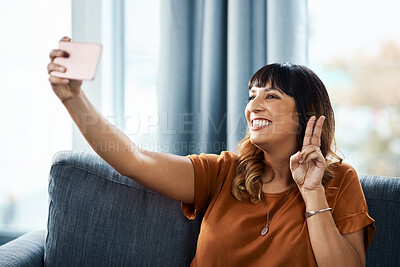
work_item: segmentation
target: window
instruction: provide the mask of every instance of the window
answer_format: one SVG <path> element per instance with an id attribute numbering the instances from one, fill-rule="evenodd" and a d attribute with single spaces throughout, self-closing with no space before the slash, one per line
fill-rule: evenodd
<path id="1" fill-rule="evenodd" d="M 342 0 L 331 1 L 309 0 L 310 26 L 309 53 L 309 66 L 321 77 L 329 91 L 336 115 L 336 135 L 338 147 L 343 153 L 346 161 L 353 165 L 360 174 L 365 174 L 391 176 L 400 176 L 400 128 L 398 123 L 400 118 L 400 36 L 398 28 L 400 21 L 398 13 L 400 9 L 400 2 L 396 0 L 373 1 L 357 0 L 350 1 Z"/>
<path id="2" fill-rule="evenodd" d="M 103 45 L 103 53 L 100 67 L 95 81 L 85 83 L 84 90 L 93 103 L 114 123 L 142 147 L 154 150 L 152 139 L 156 134 L 154 125 L 158 123 L 157 106 L 157 82 L 160 27 L 160 0 L 138 1 L 118 1 L 104 0 L 100 2 L 75 1 L 63 0 L 58 1 L 42 0 L 21 0 L 7 3 L 0 11 L 0 32 L 2 40 L 0 44 L 0 86 L 1 90 L 0 107 L 2 122 L 0 134 L 1 149 L 0 174 L 0 231 L 23 232 L 39 228 L 44 229 L 46 225 L 48 206 L 47 184 L 52 156 L 58 151 L 72 149 L 89 151 L 90 149 L 77 130 L 73 130 L 72 121 L 68 113 L 51 90 L 46 69 L 50 49 L 57 47 L 57 41 L 64 35 L 73 37 L 75 41 L 101 41 Z M 113 72 L 113 66 L 118 55 L 121 43 L 113 42 L 116 36 L 124 40 L 125 53 L 118 63 L 124 62 L 122 69 L 123 74 Z M 113 82 L 123 77 L 125 87 L 119 88 L 118 94 L 124 93 L 125 109 L 120 108 Z M 121 12 L 125 12 L 125 19 L 120 19 Z M 124 118 L 124 125 L 120 124 L 121 114 Z M 102 22 L 94 24 L 93 20 Z"/>
<path id="3" fill-rule="evenodd" d="M 71 149 L 71 125 L 70 120 L 65 109 L 52 91 L 48 81 L 46 67 L 49 61 L 48 55 L 51 49 L 57 46 L 58 39 L 64 35 L 70 35 L 70 1 L 64 0 L 55 1 L 47 0 L 21 0 L 4 2 L 0 11 L 0 90 L 1 94 L 0 101 L 1 126 L 0 141 L 0 231 L 22 232 L 38 228 L 44 229 L 46 225 L 48 199 L 47 194 L 47 186 L 51 160 L 53 155 L 60 150 Z"/>
<path id="4" fill-rule="evenodd" d="M 159 150 L 158 143 L 155 138 L 157 133 L 156 127 L 159 121 L 158 115 L 157 96 L 157 82 L 159 62 L 160 22 L 160 0 L 149 0 L 147 1 L 126 1 L 125 8 L 125 127 L 124 131 L 139 147 L 151 150 Z"/>

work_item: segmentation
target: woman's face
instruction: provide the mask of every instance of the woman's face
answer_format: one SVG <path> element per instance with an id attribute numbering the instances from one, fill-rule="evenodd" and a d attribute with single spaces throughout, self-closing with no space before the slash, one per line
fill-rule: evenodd
<path id="1" fill-rule="evenodd" d="M 294 98 L 286 94 L 278 88 L 274 88 L 269 84 L 262 88 L 252 87 L 249 91 L 249 101 L 246 107 L 245 114 L 249 129 L 250 141 L 257 146 L 265 151 L 278 146 L 282 151 L 287 150 L 293 150 L 294 153 L 297 148 L 297 136 L 299 121 Z"/>

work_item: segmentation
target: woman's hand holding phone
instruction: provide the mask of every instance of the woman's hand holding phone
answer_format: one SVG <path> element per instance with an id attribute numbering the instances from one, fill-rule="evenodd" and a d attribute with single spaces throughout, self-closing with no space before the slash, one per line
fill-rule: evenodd
<path id="1" fill-rule="evenodd" d="M 82 80 L 76 80 L 65 78 L 57 77 L 52 75 L 52 71 L 58 72 L 62 72 L 62 73 L 66 72 L 66 68 L 64 66 L 54 63 L 54 60 L 59 57 L 67 58 L 70 56 L 67 52 L 57 49 L 53 49 L 50 53 L 51 62 L 48 64 L 47 69 L 50 76 L 49 79 L 52 89 L 59 99 L 63 102 L 74 97 L 75 96 L 80 94 L 81 90 Z M 60 40 L 63 42 L 71 42 L 71 38 L 67 37 L 64 37 Z"/>

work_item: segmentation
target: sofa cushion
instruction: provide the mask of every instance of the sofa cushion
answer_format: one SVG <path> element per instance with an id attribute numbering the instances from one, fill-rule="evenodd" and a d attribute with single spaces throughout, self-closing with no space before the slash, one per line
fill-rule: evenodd
<path id="1" fill-rule="evenodd" d="M 360 181 L 364 192 L 371 217 L 375 219 L 376 231 L 371 244 L 367 252 L 367 266 L 400 266 L 400 182 L 400 178 L 393 178 L 374 176 L 361 176 Z"/>
<path id="2" fill-rule="evenodd" d="M 49 189 L 49 208 L 48 231 L 45 247 L 45 266 L 189 266 L 194 255 L 201 218 L 193 221 L 187 220 L 183 215 L 180 208 L 180 203 L 170 200 L 151 191 L 137 184 L 130 179 L 122 176 L 95 154 L 81 152 L 66 151 L 55 154 L 50 172 Z"/>
<path id="3" fill-rule="evenodd" d="M 38 230 L 23 235 L 18 238 L 13 240 L 2 246 L 0 246 L 0 267 L 13 267 L 17 266 L 32 267 L 43 266 L 45 234 L 46 230 Z"/>

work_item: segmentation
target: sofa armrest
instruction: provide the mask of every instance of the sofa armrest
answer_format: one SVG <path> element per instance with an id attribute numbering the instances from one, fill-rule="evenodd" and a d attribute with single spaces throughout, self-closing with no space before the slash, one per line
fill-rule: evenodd
<path id="1" fill-rule="evenodd" d="M 45 240 L 46 232 L 45 230 L 39 230 L 37 231 L 31 232 L 11 241 L 0 247 L 0 266 L 5 267 L 13 267 L 17 266 L 30 267 L 44 266 L 44 244 Z"/>

